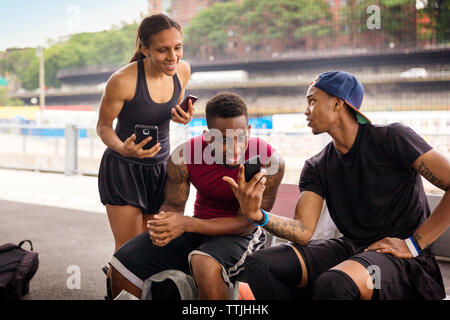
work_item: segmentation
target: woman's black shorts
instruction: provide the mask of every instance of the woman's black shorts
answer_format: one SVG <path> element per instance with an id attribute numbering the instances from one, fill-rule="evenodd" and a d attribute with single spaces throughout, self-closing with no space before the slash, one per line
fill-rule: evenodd
<path id="1" fill-rule="evenodd" d="M 149 214 L 153 213 L 157 213 L 164 200 L 164 186 L 166 179 L 166 162 L 154 165 L 145 165 L 126 160 L 108 148 L 104 152 L 100 165 L 98 179 L 98 183 L 101 202 L 105 205 L 107 204 L 114 205 L 131 205 L 142 209 L 143 213 Z"/>

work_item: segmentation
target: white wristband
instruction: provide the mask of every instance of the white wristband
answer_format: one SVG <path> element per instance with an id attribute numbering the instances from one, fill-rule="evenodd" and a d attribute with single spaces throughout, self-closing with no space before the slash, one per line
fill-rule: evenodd
<path id="1" fill-rule="evenodd" d="M 408 239 L 404 239 L 405 242 L 413 257 L 417 257 L 419 254 L 415 247 L 410 238 L 406 238 Z"/>

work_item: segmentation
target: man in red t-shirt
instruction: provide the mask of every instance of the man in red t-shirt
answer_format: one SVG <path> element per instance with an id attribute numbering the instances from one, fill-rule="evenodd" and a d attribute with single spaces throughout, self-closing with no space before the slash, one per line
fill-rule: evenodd
<path id="1" fill-rule="evenodd" d="M 256 155 L 260 156 L 266 174 L 264 178 L 265 188 L 261 208 L 269 211 L 274 203 L 279 185 L 284 175 L 284 162 L 280 155 L 262 139 L 249 137 L 251 128 L 248 124 L 248 116 L 246 104 L 239 95 L 229 92 L 222 92 L 210 99 L 205 107 L 208 130 L 203 135 L 195 137 L 174 150 L 167 164 L 167 181 L 165 185 L 165 200 L 158 213 L 147 224 L 149 230 L 126 243 L 113 256 L 110 263 L 112 267 L 112 291 L 114 297 L 123 289 L 140 298 L 143 282 L 153 275 L 167 269 L 175 269 L 192 275 L 198 287 L 198 299 L 229 299 L 234 282 L 243 275 L 245 257 L 264 246 L 265 234 L 262 228 L 251 223 L 245 216 L 241 215 L 239 203 L 223 177 L 227 176 L 237 180 L 240 163 Z M 197 190 L 193 217 L 184 215 L 185 205 L 189 196 L 190 182 Z"/>

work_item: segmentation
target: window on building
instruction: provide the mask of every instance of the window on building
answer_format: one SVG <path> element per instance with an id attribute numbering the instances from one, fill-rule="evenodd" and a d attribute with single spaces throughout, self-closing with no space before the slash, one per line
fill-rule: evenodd
<path id="1" fill-rule="evenodd" d="M 263 47 L 261 44 L 258 44 L 254 46 L 254 50 L 257 51 L 261 51 Z"/>

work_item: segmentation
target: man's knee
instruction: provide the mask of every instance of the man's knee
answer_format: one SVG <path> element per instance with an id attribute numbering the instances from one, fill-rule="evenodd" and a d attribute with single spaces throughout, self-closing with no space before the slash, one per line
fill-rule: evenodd
<path id="1" fill-rule="evenodd" d="M 351 277 L 344 272 L 339 270 L 332 269 L 325 272 L 320 275 L 316 280 L 314 284 L 314 300 L 354 300 L 359 299 L 360 293 L 358 288 L 354 281 L 351 278 Z"/>
<path id="2" fill-rule="evenodd" d="M 211 281 L 221 276 L 221 272 L 222 270 L 221 265 L 212 258 L 208 256 L 199 254 L 193 254 L 190 261 L 193 273 L 194 278 L 199 286 L 201 281 Z"/>

